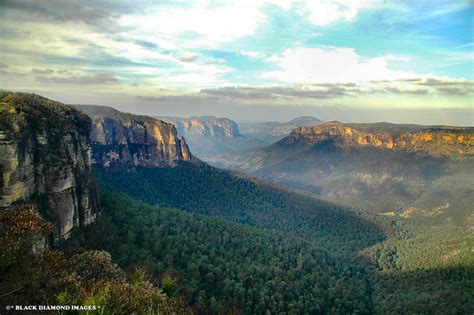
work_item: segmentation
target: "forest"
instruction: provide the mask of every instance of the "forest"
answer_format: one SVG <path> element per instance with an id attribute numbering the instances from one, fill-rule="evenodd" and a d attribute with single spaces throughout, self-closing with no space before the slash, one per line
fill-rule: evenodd
<path id="1" fill-rule="evenodd" d="M 205 164 L 183 163 L 174 168 L 110 171 L 98 170 L 102 199 L 103 212 L 98 222 L 87 229 L 87 235 L 79 231 L 63 246 L 71 248 L 83 247 L 88 250 L 105 250 L 111 253 L 113 260 L 126 270 L 146 270 L 158 285 L 168 278 L 173 283 L 171 295 L 181 299 L 196 312 L 212 314 L 321 314 L 372 313 L 469 314 L 473 309 L 474 268 L 472 250 L 473 238 L 464 229 L 430 226 L 423 227 L 381 216 L 366 214 L 320 201 L 312 197 L 236 174 L 216 169 Z M 454 251 L 460 255 L 448 255 Z"/>

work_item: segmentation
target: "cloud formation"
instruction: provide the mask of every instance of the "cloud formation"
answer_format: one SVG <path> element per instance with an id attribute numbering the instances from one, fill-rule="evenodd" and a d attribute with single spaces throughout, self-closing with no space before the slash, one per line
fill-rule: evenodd
<path id="1" fill-rule="evenodd" d="M 459 79 L 455 79 L 446 77 L 428 77 L 426 78 L 422 78 L 407 80 L 413 85 L 425 87 L 434 89 L 442 93 L 450 95 L 464 95 L 474 93 L 474 80 Z"/>
<path id="2" fill-rule="evenodd" d="M 0 28 L 0 76 L 3 88 L 25 90 L 67 98 L 72 102 L 103 103 L 112 95 L 122 94 L 112 101 L 119 102 L 128 98 L 134 107 L 140 100 L 151 106 L 153 102 L 170 104 L 171 111 L 178 105 L 191 111 L 195 105 L 214 101 L 227 110 L 236 104 L 299 104 L 324 105 L 339 104 L 393 107 L 472 107 L 473 86 L 472 65 L 472 42 L 467 1 L 442 1 L 433 5 L 433 9 L 426 13 L 426 7 L 411 1 L 345 0 L 244 0 L 237 2 L 229 0 L 209 1 L 159 1 L 19 0 L 0 0 L 1 23 Z M 446 41 L 446 29 L 455 29 Z"/>
<path id="3" fill-rule="evenodd" d="M 114 76 L 110 73 L 106 72 L 99 72 L 89 75 L 77 75 L 71 74 L 73 75 L 59 76 L 48 76 L 42 75 L 36 76 L 36 80 L 41 83 L 47 83 L 68 84 L 81 84 L 79 85 L 88 84 L 104 84 L 117 83 L 119 80 Z"/>
<path id="4" fill-rule="evenodd" d="M 411 72 L 396 70 L 389 66 L 391 62 L 404 62 L 408 61 L 406 57 L 400 57 L 389 55 L 371 58 L 362 58 L 353 48 L 326 47 L 310 48 L 296 48 L 287 49 L 280 55 L 274 55 L 269 60 L 278 66 L 280 70 L 269 71 L 263 74 L 263 78 L 271 78 L 288 83 L 340 82 L 351 82 L 401 78 L 414 76 Z"/>
<path id="5" fill-rule="evenodd" d="M 379 93 L 392 94 L 423 95 L 431 93 L 438 93 L 448 95 L 465 95 L 474 93 L 474 81 L 470 81 L 462 79 L 455 80 L 436 77 L 421 78 L 394 80 L 379 80 L 368 83 L 331 83 L 309 84 L 297 84 L 289 86 L 278 86 L 256 87 L 243 86 L 225 87 L 210 89 L 202 89 L 200 93 L 233 99 L 269 99 L 284 98 L 288 99 L 295 98 L 327 99 L 341 97 L 355 97 L 363 95 Z"/>
<path id="6" fill-rule="evenodd" d="M 50 0 L 46 1 L 26 0 L 16 1 L 18 0 L 0 0 L 0 6 L 3 10 L 8 9 L 19 11 L 44 20 L 51 20 L 63 22 L 82 22 L 87 24 L 96 25 L 100 22 L 110 19 L 113 15 L 108 11 L 97 7 L 93 7 L 86 5 L 87 2 L 76 0 L 70 0 L 66 1 L 62 0 Z"/>
<path id="7" fill-rule="evenodd" d="M 359 11 L 373 7 L 377 4 L 375 1 L 369 0 L 324 0 L 320 1 L 307 1 L 306 6 L 309 21 L 313 24 L 319 26 L 326 26 L 341 20 L 350 21 L 354 19 L 358 15 Z"/>
<path id="8" fill-rule="evenodd" d="M 178 59 L 183 62 L 192 62 L 196 61 L 199 57 L 199 55 L 194 53 L 186 53 L 179 56 Z"/>

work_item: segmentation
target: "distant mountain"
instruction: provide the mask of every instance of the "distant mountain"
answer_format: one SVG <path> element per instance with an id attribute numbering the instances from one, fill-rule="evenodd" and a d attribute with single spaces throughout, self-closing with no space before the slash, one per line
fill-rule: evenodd
<path id="1" fill-rule="evenodd" d="M 314 117 L 308 116 L 304 116 L 293 119 L 287 122 L 275 122 L 253 123 L 240 123 L 241 132 L 245 135 L 249 137 L 265 141 L 269 144 L 279 140 L 289 134 L 294 128 L 302 126 L 311 126 L 318 125 L 324 122 L 319 119 Z"/>
<path id="2" fill-rule="evenodd" d="M 240 136 L 238 125 L 233 121 L 227 118 L 219 118 L 212 116 L 202 116 L 198 117 L 183 118 L 175 117 L 157 117 L 165 121 L 174 124 L 177 129 L 179 134 L 187 138 L 191 136 L 224 137 L 235 138 Z"/>
<path id="3" fill-rule="evenodd" d="M 192 157 L 186 142 L 183 137 L 179 138 L 177 131 L 174 125 L 148 116 L 137 115 L 121 112 L 110 107 L 90 105 L 76 105 L 75 107 L 91 117 L 93 122 L 92 127 L 92 134 L 93 156 L 95 163 L 103 167 L 126 166 L 154 166 L 175 165 L 178 160 L 190 160 Z"/>
<path id="4" fill-rule="evenodd" d="M 202 116 L 198 117 L 183 118 L 175 117 L 160 117 L 158 118 L 175 125 L 179 135 L 184 137 L 189 145 L 190 149 L 196 156 L 205 161 L 210 162 L 217 162 L 221 160 L 227 160 L 228 156 L 232 156 L 240 152 L 265 145 L 265 143 L 241 136 L 237 123 L 227 118 L 219 118 L 212 116 Z"/>
<path id="5" fill-rule="evenodd" d="M 371 124 L 345 124 L 337 122 L 330 122 L 316 126 L 295 128 L 288 136 L 272 145 L 245 153 L 228 162 L 228 166 L 256 176 L 292 187 L 308 191 L 324 199 L 373 211 L 379 213 L 407 218 L 421 218 L 434 222 L 474 226 L 473 208 L 474 198 L 472 183 L 474 176 L 474 127 L 465 127 L 402 125 L 385 123 Z"/>

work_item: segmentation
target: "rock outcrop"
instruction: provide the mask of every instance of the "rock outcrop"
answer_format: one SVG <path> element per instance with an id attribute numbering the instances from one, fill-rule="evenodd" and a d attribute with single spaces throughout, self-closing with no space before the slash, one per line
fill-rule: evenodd
<path id="1" fill-rule="evenodd" d="M 239 130 L 238 125 L 233 121 L 227 118 L 219 118 L 211 116 L 203 116 L 201 117 L 182 118 L 174 117 L 164 117 L 160 118 L 167 122 L 174 124 L 176 127 L 179 135 L 186 137 L 192 136 L 215 137 L 224 137 L 235 138 L 241 136 Z"/>
<path id="2" fill-rule="evenodd" d="M 71 107 L 33 94 L 0 92 L 0 209 L 16 203 L 27 202 L 35 204 L 42 215 L 56 226 L 55 238 L 67 238 L 74 227 L 87 225 L 94 221 L 99 210 L 98 196 L 91 173 L 91 120 L 85 115 Z"/>
<path id="3" fill-rule="evenodd" d="M 93 119 L 92 141 L 93 151 L 93 161 L 103 168 L 116 167 L 135 167 L 139 166 L 148 167 L 174 166 L 180 160 L 191 160 L 192 156 L 183 137 L 179 138 L 176 129 L 173 124 L 149 117 L 124 113 L 109 107 L 88 105 L 75 106 Z"/>
<path id="4" fill-rule="evenodd" d="M 416 126 L 409 126 L 386 124 L 345 124 L 338 122 L 330 122 L 321 125 L 310 127 L 299 127 L 295 129 L 282 141 L 288 143 L 303 142 L 310 145 L 330 142 L 336 145 L 344 147 L 372 147 L 393 150 L 403 150 L 421 152 L 434 156 L 450 155 L 457 156 L 474 155 L 474 128 L 470 127 L 458 127 L 436 126 L 432 127 Z"/>

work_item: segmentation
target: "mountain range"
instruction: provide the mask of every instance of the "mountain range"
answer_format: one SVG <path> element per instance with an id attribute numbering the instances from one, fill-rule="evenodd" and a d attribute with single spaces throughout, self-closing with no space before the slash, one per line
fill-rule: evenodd
<path id="1" fill-rule="evenodd" d="M 345 124 L 334 122 L 296 128 L 276 143 L 234 155 L 228 165 L 247 173 L 218 169 L 199 159 L 183 133 L 191 131 L 156 118 L 123 113 L 104 106 L 69 106 L 33 94 L 2 92 L 0 96 L 1 175 L 0 242 L 0 302 L 20 305 L 54 303 L 60 305 L 97 305 L 112 313 L 217 314 L 305 314 L 472 313 L 474 264 L 472 226 L 472 128 L 377 124 Z M 227 132 L 203 132 L 205 127 L 197 127 L 199 137 L 231 138 Z M 209 117 L 200 121 L 215 121 Z"/>
<path id="2" fill-rule="evenodd" d="M 414 216 L 447 223 L 465 224 L 473 227 L 472 206 L 473 202 L 472 185 L 473 168 L 474 128 L 468 127 L 401 125 L 384 123 L 374 124 L 345 124 L 337 122 L 330 122 L 316 126 L 296 128 L 285 138 L 269 146 L 257 149 L 235 157 L 228 165 L 231 168 L 247 172 L 260 178 L 307 191 L 321 198 L 374 212 L 394 216 L 410 217 Z"/>

